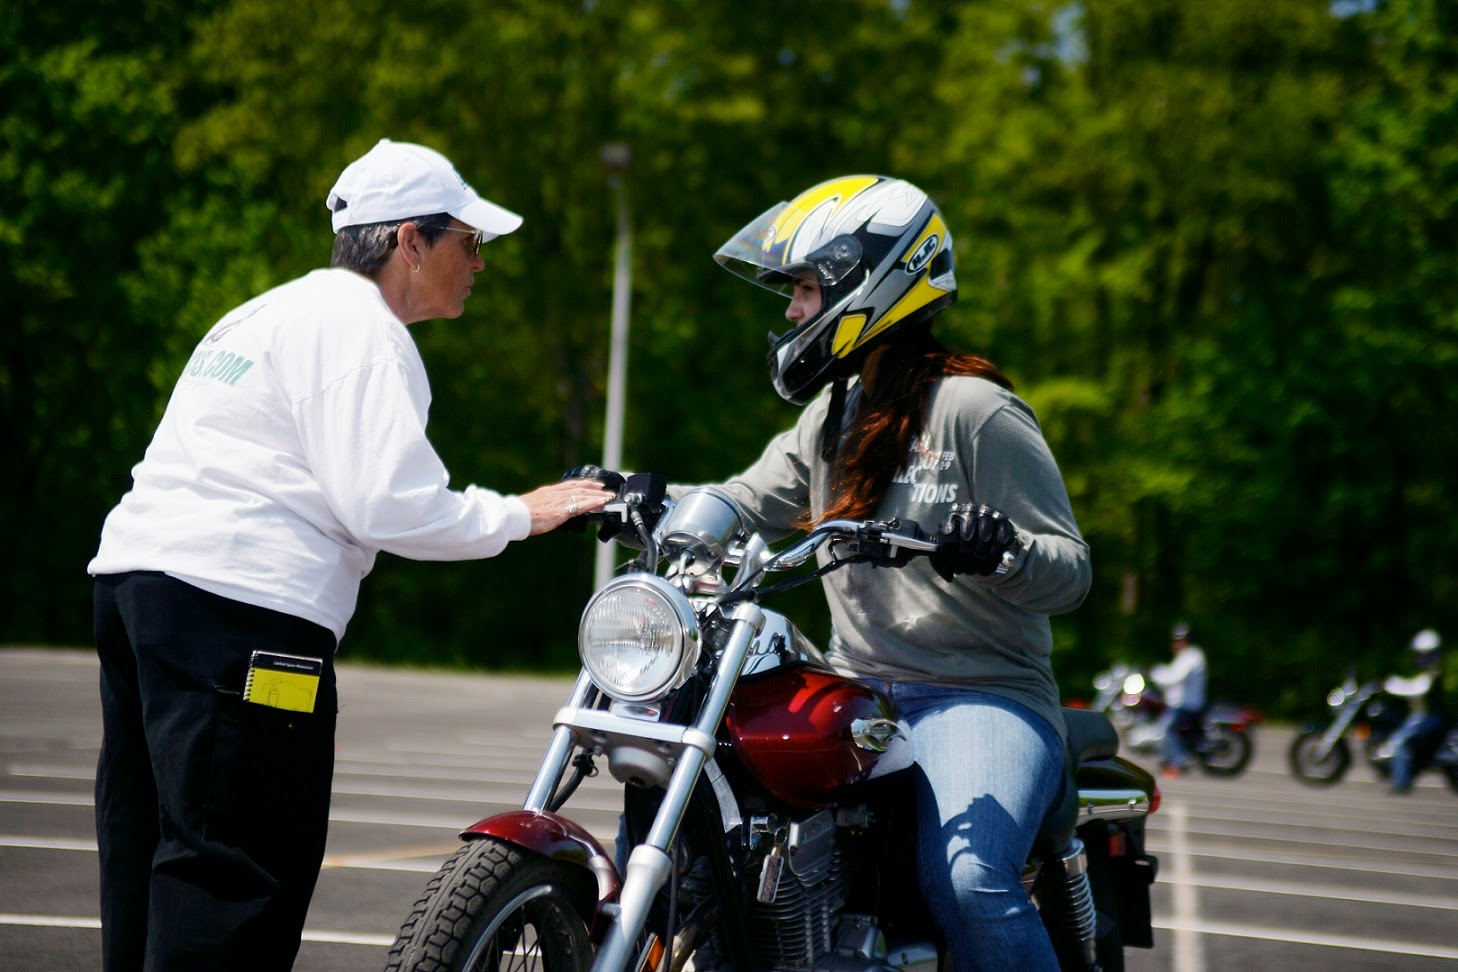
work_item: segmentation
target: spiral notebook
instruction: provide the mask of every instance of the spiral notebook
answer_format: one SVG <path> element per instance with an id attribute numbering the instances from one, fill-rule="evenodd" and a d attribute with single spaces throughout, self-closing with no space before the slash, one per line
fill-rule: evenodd
<path id="1" fill-rule="evenodd" d="M 259 650 L 252 653 L 243 695 L 246 701 L 273 708 L 310 713 L 314 711 L 323 665 L 322 659 Z"/>

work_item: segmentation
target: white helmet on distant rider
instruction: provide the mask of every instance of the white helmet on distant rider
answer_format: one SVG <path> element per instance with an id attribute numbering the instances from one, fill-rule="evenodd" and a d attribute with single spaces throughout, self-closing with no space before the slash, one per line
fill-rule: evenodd
<path id="1" fill-rule="evenodd" d="M 1434 629 L 1423 629 L 1414 636 L 1410 645 L 1410 650 L 1414 653 L 1417 664 L 1421 667 L 1425 667 L 1436 662 L 1441 644 L 1441 638 Z"/>
<path id="2" fill-rule="evenodd" d="M 900 329 L 930 317 L 956 299 L 956 279 L 951 235 L 938 210 L 923 191 L 904 181 L 878 175 L 855 175 L 834 179 L 812 187 L 787 203 L 781 202 L 741 229 L 715 253 L 715 260 L 731 272 L 786 296 L 792 296 L 796 278 L 819 284 L 822 297 L 820 312 L 782 336 L 771 335 L 770 369 L 776 391 L 786 400 L 802 406 L 829 382 L 855 373 L 866 351 Z"/>

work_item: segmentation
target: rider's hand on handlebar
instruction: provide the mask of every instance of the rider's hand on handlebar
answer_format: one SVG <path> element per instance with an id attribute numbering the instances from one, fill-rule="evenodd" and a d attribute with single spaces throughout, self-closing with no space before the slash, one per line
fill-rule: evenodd
<path id="1" fill-rule="evenodd" d="M 1017 532 L 1006 515 L 984 504 L 974 507 L 969 504 L 958 504 L 953 506 L 939 532 L 939 548 L 931 558 L 934 567 L 943 578 L 950 580 L 955 574 L 970 573 L 986 576 L 997 570 L 1005 555 L 1013 546 L 1017 538 Z"/>

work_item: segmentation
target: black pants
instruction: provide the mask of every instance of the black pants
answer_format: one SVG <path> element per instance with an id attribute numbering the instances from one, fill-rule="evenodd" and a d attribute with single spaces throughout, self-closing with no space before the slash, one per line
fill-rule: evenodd
<path id="1" fill-rule="evenodd" d="M 97 577 L 93 602 L 104 732 L 96 782 L 96 815 L 100 863 L 104 969 L 109 970 L 288 970 L 293 963 L 323 855 L 327 829 L 337 705 L 332 632 L 302 619 L 210 594 L 162 574 L 137 572 Z M 241 699 L 249 658 L 255 648 L 318 657 L 325 662 L 314 713 L 270 709 Z"/>

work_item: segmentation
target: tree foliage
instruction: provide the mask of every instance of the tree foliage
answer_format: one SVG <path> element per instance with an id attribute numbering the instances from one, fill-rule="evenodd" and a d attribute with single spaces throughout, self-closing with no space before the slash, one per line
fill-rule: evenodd
<path id="1" fill-rule="evenodd" d="M 11 531 L 0 640 L 87 640 L 86 560 L 193 344 L 219 315 L 253 293 L 326 262 L 331 239 L 322 200 L 339 169 L 381 137 L 427 142 L 448 154 L 482 193 L 527 216 L 523 230 L 487 246 L 487 268 L 463 319 L 414 327 L 434 383 L 433 436 L 456 481 L 522 491 L 600 453 L 616 194 L 598 159 L 604 142 L 629 144 L 634 280 L 627 463 L 692 482 L 742 469 L 795 413 L 768 390 L 762 354 L 782 308 L 712 265 L 712 250 L 756 213 L 818 180 L 852 171 L 889 172 L 916 182 L 937 198 L 955 234 L 961 299 L 942 319 L 948 340 L 1000 362 L 1040 415 L 1095 555 L 1096 586 L 1084 608 L 1055 622 L 1058 672 L 1071 695 L 1108 659 L 1161 657 L 1169 623 L 1184 617 L 1211 653 L 1217 687 L 1292 710 L 1352 664 L 1375 673 L 1418 626 L 1455 629 L 1454 380 L 1457 375 L 1458 13 L 1439 0 L 1322 5 L 1299 0 L 978 0 L 816 0 L 800 5 L 514 0 L 483 4 L 251 0 L 149 3 L 140 17 L 105 4 L 21 4 L 0 15 L 0 96 L 8 106 L 0 149 L 0 294 L 11 323 L 0 340 L 0 408 L 10 465 L 1 493 Z M 590 540 L 553 534 L 481 563 L 425 565 L 381 558 L 345 643 L 351 655 L 504 667 L 570 664 L 574 619 L 590 585 Z M 825 615 L 806 597 L 797 606 L 817 637 Z"/>

